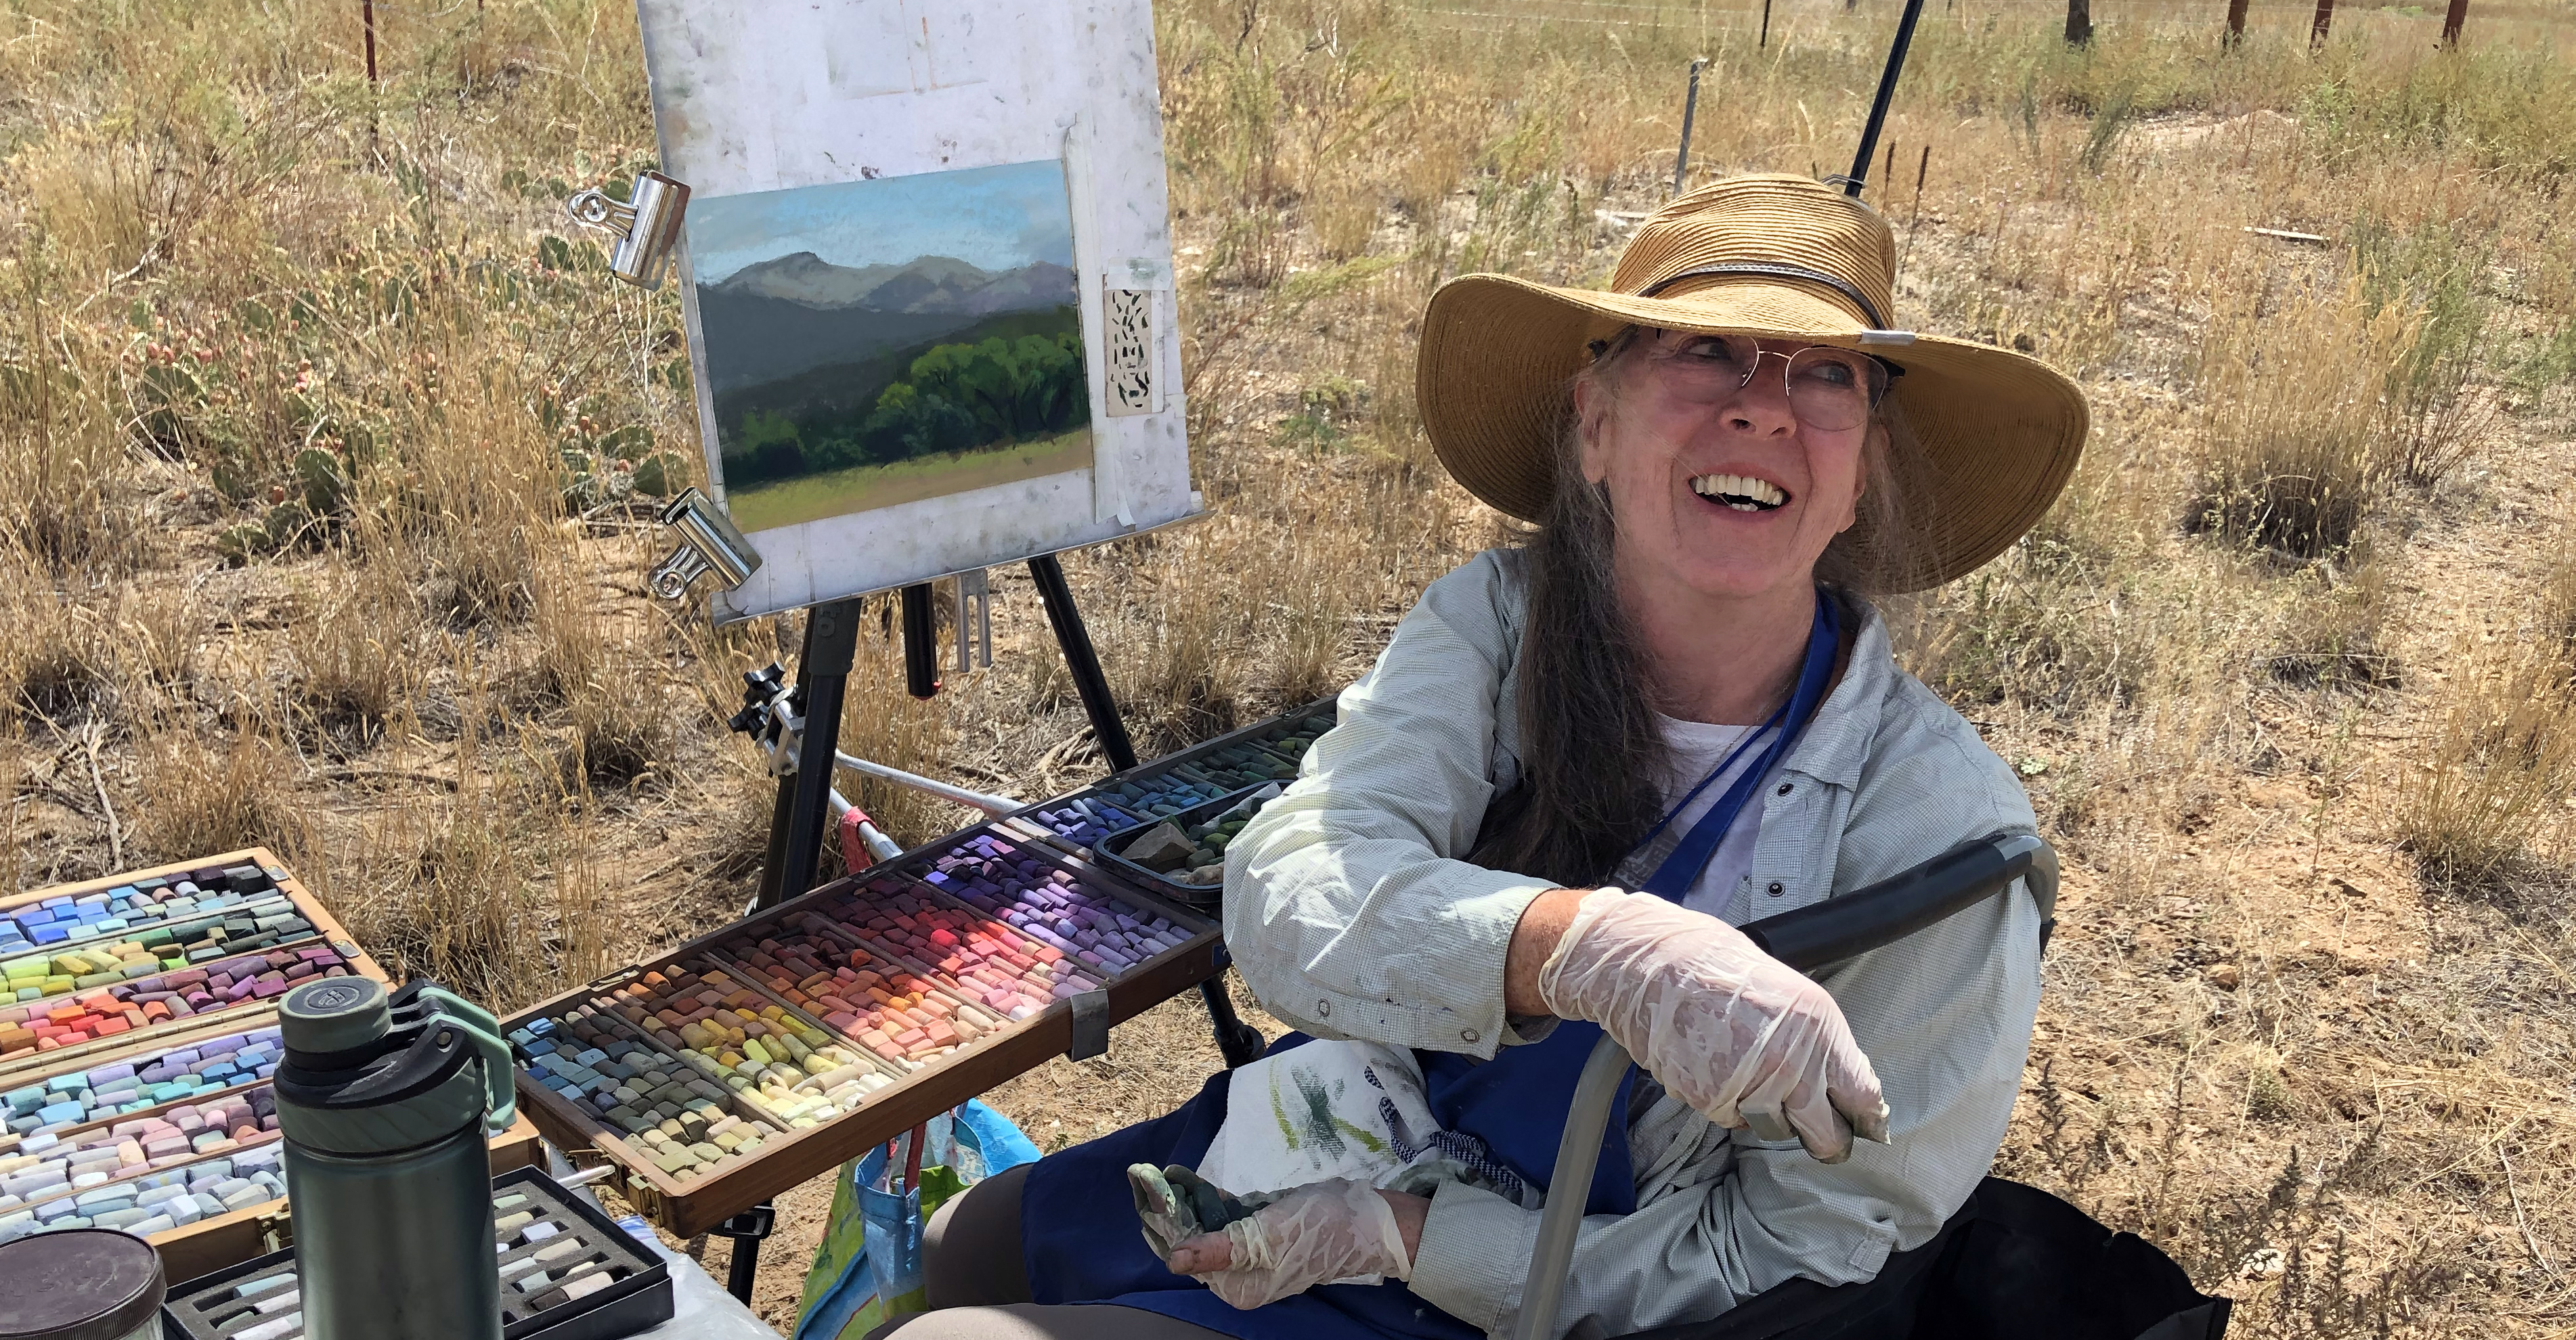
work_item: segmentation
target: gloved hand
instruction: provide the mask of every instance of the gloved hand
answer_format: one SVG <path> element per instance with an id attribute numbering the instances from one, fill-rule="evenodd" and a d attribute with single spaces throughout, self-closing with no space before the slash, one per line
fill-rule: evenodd
<path id="1" fill-rule="evenodd" d="M 1238 1197 L 1211 1184 L 1186 1165 L 1157 1166 L 1138 1162 L 1126 1169 L 1133 1199 L 1148 1245 L 1157 1258 L 1168 1260 L 1181 1243 L 1221 1231 L 1227 1224 L 1249 1217 L 1273 1196 Z"/>
<path id="2" fill-rule="evenodd" d="M 1172 1271 L 1201 1279 L 1222 1299 L 1241 1310 L 1255 1308 L 1333 1281 L 1362 1275 L 1408 1279 L 1413 1266 L 1395 1214 L 1386 1197 L 1365 1181 L 1334 1180 L 1293 1188 L 1245 1218 L 1226 1224 L 1222 1232 L 1204 1235 L 1179 1244 L 1165 1262 Z"/>
<path id="3" fill-rule="evenodd" d="M 1539 973 L 1539 995 L 1558 1017 L 1597 1022 L 1674 1095 L 1722 1127 L 1751 1127 L 1758 1138 L 1783 1139 L 1794 1133 L 1814 1158 L 1831 1164 L 1849 1157 L 1853 1133 L 1884 1144 L 1888 1114 L 1877 1078 L 1830 995 L 1821 986 L 1770 957 L 1731 925 L 1656 897 L 1607 888 L 1589 893 Z"/>

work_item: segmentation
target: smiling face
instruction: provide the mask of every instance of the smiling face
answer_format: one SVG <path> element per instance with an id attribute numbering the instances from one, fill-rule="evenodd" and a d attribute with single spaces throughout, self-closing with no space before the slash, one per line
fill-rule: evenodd
<path id="1" fill-rule="evenodd" d="M 1672 331 L 1639 331 L 1610 367 L 1575 384 L 1583 476 L 1606 487 L 1616 526 L 1615 561 L 1623 583 L 1641 595 L 1661 589 L 1732 601 L 1804 590 L 1830 541 L 1855 522 L 1870 434 L 1880 432 L 1865 412 L 1870 388 L 1845 384 L 1856 374 L 1875 374 L 1870 365 L 1830 351 L 1787 361 L 1802 345 L 1778 342 L 1732 341 Z M 1864 409 L 1850 426 L 1816 427 L 1847 420 L 1855 396 Z M 1748 360 L 1757 366 L 1749 382 L 1737 384 Z"/>

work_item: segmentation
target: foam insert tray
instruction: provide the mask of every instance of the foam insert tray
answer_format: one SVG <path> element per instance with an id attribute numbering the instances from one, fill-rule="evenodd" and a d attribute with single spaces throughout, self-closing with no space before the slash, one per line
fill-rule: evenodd
<path id="1" fill-rule="evenodd" d="M 531 1166 L 502 1175 L 493 1182 L 505 1340 L 607 1340 L 649 1329 L 674 1315 L 669 1267 L 657 1252 L 636 1241 L 588 1201 Z M 298 1340 L 303 1333 L 293 1250 L 289 1248 L 172 1288 L 161 1313 L 167 1334 L 192 1340 Z"/>

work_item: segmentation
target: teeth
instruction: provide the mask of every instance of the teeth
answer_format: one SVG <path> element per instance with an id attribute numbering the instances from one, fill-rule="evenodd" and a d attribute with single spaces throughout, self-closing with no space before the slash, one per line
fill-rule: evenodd
<path id="1" fill-rule="evenodd" d="M 1786 492 L 1767 481 L 1752 477 L 1723 474 L 1712 474 L 1693 477 L 1690 482 L 1694 491 L 1702 496 L 1718 500 L 1739 511 L 1760 511 L 1778 507 L 1786 501 Z"/>

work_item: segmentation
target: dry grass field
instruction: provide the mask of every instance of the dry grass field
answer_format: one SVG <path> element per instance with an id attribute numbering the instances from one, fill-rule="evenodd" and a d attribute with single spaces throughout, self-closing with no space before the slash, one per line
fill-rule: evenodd
<path id="1" fill-rule="evenodd" d="M 2576 10 L 2565 0 L 2474 10 L 2461 50 L 2438 50 L 2439 10 L 2346 7 L 2312 54 L 2306 6 L 2262 4 L 2242 46 L 2222 48 L 2219 7 L 2098 1 L 2094 45 L 2068 49 L 2051 5 L 1934 0 L 1887 134 L 1892 169 L 1871 190 L 1905 248 L 1901 322 L 2033 349 L 2089 388 L 2097 426 L 2079 478 L 2041 529 L 1982 573 L 1895 610 L 1907 657 L 2024 775 L 2069 872 L 2040 1032 L 2003 1166 L 2165 1246 L 2263 1336 L 2576 1335 L 2576 227 Z M 725 630 L 645 597 L 653 491 L 701 473 L 676 298 L 615 285 L 560 203 L 654 160 L 634 15 L 616 0 L 378 1 L 383 87 L 368 87 L 354 2 L 9 0 L 0 16 L 0 862 L 17 888 L 258 841 L 281 847 L 379 954 L 505 1006 L 720 922 L 748 896 L 770 797 L 746 746 L 722 731 L 744 670 L 794 648 L 791 620 Z M 1413 321 L 1439 281 L 1475 269 L 1592 282 L 1670 183 L 1686 62 L 1709 57 L 1692 169 L 1843 170 L 1896 6 L 1779 0 L 1766 44 L 1744 0 L 1167 0 L 1158 15 L 1193 437 L 1210 519 L 1067 561 L 1141 748 L 1167 749 L 1330 690 L 1360 671 L 1424 582 L 1511 532 L 1439 474 L 1412 410 Z M 898 647 L 866 637 L 845 748 L 1031 798 L 1080 784 L 1101 766 L 1024 574 L 996 572 L 998 660 L 925 705 L 902 696 Z M 996 1095 L 1046 1145 L 1162 1111 L 1216 1064 L 1191 1001 L 1121 1029 L 1109 1058 L 1048 1067 Z M 792 1195 L 761 1303 L 784 1320 L 820 1191 Z M 899 836 L 924 839 L 966 816 L 845 778 Z"/>

